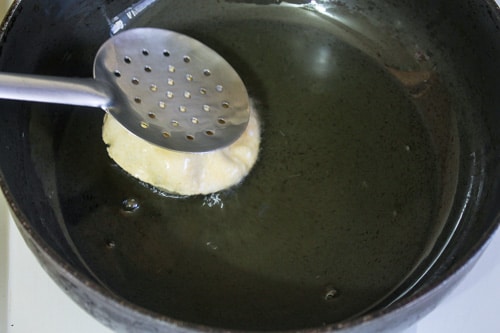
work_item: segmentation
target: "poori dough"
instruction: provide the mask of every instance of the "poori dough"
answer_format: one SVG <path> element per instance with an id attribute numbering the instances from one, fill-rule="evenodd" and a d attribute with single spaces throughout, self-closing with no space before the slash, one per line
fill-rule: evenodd
<path id="1" fill-rule="evenodd" d="M 249 122 L 247 128 L 240 138 L 228 147 L 204 153 L 187 153 L 168 150 L 149 143 L 126 130 L 122 125 L 111 116 L 105 115 L 103 125 L 102 137 L 107 146 L 108 155 L 125 171 L 142 181 L 167 192 L 183 195 L 209 194 L 223 190 L 240 183 L 250 171 L 258 157 L 260 141 L 260 125 L 258 117 L 253 107 L 251 107 Z"/>

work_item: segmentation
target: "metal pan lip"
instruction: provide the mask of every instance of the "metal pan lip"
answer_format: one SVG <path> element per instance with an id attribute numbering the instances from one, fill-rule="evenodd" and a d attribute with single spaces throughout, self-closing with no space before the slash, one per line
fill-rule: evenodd
<path id="1" fill-rule="evenodd" d="M 17 226 L 26 242 L 46 270 L 52 268 L 55 272 L 50 274 L 52 278 L 56 278 L 55 273 L 63 276 L 86 294 L 90 295 L 114 308 L 125 316 L 130 315 L 140 317 L 135 322 L 142 327 L 155 327 L 156 332 L 163 330 L 189 332 L 244 332 L 240 330 L 230 330 L 189 323 L 171 318 L 146 309 L 129 302 L 105 288 L 85 274 L 69 264 L 32 228 L 28 219 L 11 193 L 2 171 L 0 169 L 0 187 L 4 194 Z M 450 288 L 449 284 L 456 282 L 468 271 L 486 248 L 489 241 L 500 228 L 500 214 L 496 215 L 487 229 L 466 254 L 445 271 L 442 276 L 412 295 L 403 299 L 384 309 L 374 311 L 362 317 L 333 324 L 322 327 L 299 330 L 293 330 L 293 332 L 311 332 L 356 331 L 373 322 L 390 315 L 396 317 L 399 313 L 408 309 L 412 309 L 420 299 L 424 303 L 435 295 L 440 293 L 442 289 Z M 5 37 L 9 25 L 19 13 L 18 8 L 24 0 L 15 0 L 4 20 L 0 29 L 0 38 Z M 493 21 L 500 22 L 500 9 L 494 0 L 482 0 L 491 12 Z M 96 314 L 98 320 L 113 328 L 118 328 L 106 322 L 106 318 L 100 317 Z M 73 299 L 76 296 L 69 294 Z M 286 330 L 285 332 L 292 332 L 292 330 Z"/>

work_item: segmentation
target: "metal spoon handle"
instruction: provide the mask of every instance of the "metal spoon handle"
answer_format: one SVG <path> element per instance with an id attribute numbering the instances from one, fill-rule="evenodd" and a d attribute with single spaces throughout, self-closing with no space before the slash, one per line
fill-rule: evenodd
<path id="1" fill-rule="evenodd" d="M 5 99 L 63 104 L 105 108 L 104 107 L 110 105 L 112 99 L 106 84 L 91 78 L 71 78 L 48 76 L 0 73 L 0 98 Z"/>

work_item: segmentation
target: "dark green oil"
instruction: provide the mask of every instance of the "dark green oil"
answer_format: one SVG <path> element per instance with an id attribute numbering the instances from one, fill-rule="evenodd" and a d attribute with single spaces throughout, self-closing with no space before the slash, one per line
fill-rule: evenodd
<path id="1" fill-rule="evenodd" d="M 333 323 L 359 314 L 388 295 L 420 261 L 435 229 L 439 200 L 438 163 L 429 133 L 411 96 L 378 62 L 336 37 L 318 17 L 303 9 L 283 9 L 279 6 L 239 6 L 209 1 L 196 3 L 199 9 L 188 11 L 186 2 L 165 1 L 154 7 L 136 24 L 167 28 L 188 34 L 207 44 L 223 55 L 241 75 L 262 119 L 262 141 L 260 157 L 255 167 L 241 185 L 209 197 L 178 198 L 161 195 L 126 174 L 108 158 L 101 137 L 102 113 L 74 112 L 64 123 L 64 133 L 56 149 L 59 198 L 68 231 L 80 254 L 92 271 L 110 290 L 132 302 L 175 319 L 224 328 L 243 329 L 293 329 Z M 133 199 L 138 206 L 131 210 L 123 200 Z M 300 19 L 290 20 L 291 13 Z"/>

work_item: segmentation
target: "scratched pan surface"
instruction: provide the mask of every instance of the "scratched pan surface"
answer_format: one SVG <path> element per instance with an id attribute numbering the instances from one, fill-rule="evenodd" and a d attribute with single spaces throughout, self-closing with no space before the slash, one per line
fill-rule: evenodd
<path id="1" fill-rule="evenodd" d="M 260 159 L 245 181 L 234 188 L 208 196 L 183 198 L 153 189 L 126 174 L 107 155 L 101 137 L 102 111 L 92 109 L 1 101 L 1 136 L 3 187 L 18 216 L 21 231 L 48 271 L 74 299 L 107 325 L 120 330 L 186 329 L 204 330 L 209 327 L 244 330 L 333 329 L 373 321 L 377 326 L 392 309 L 424 306 L 418 296 L 428 290 L 440 295 L 439 282 L 455 271 L 453 264 L 472 257 L 494 228 L 498 209 L 494 206 L 497 160 L 498 135 L 487 129 L 499 121 L 493 107 L 500 104 L 490 86 L 499 83 L 476 62 L 474 49 L 494 40 L 493 33 L 480 42 L 473 38 L 475 32 L 483 37 L 490 28 L 487 23 L 459 36 L 450 35 L 465 16 L 498 18 L 484 2 L 448 1 L 428 2 L 357 1 L 346 3 L 335 1 L 279 3 L 272 1 L 145 1 L 151 5 L 124 27 L 149 26 L 170 29 L 192 36 L 219 52 L 239 72 L 262 119 L 263 132 Z M 109 19 L 133 4 L 127 1 L 109 1 L 91 5 L 72 1 L 21 1 L 11 17 L 0 57 L 1 70 L 88 77 L 97 46 L 122 27 Z M 491 63 L 500 59 L 497 39 L 482 56 Z M 421 312 L 415 311 L 393 320 L 391 326 L 414 320 Z M 456 11 L 444 24 L 439 20 L 446 10 Z M 458 48 L 468 41 L 476 42 L 471 49 Z"/>

